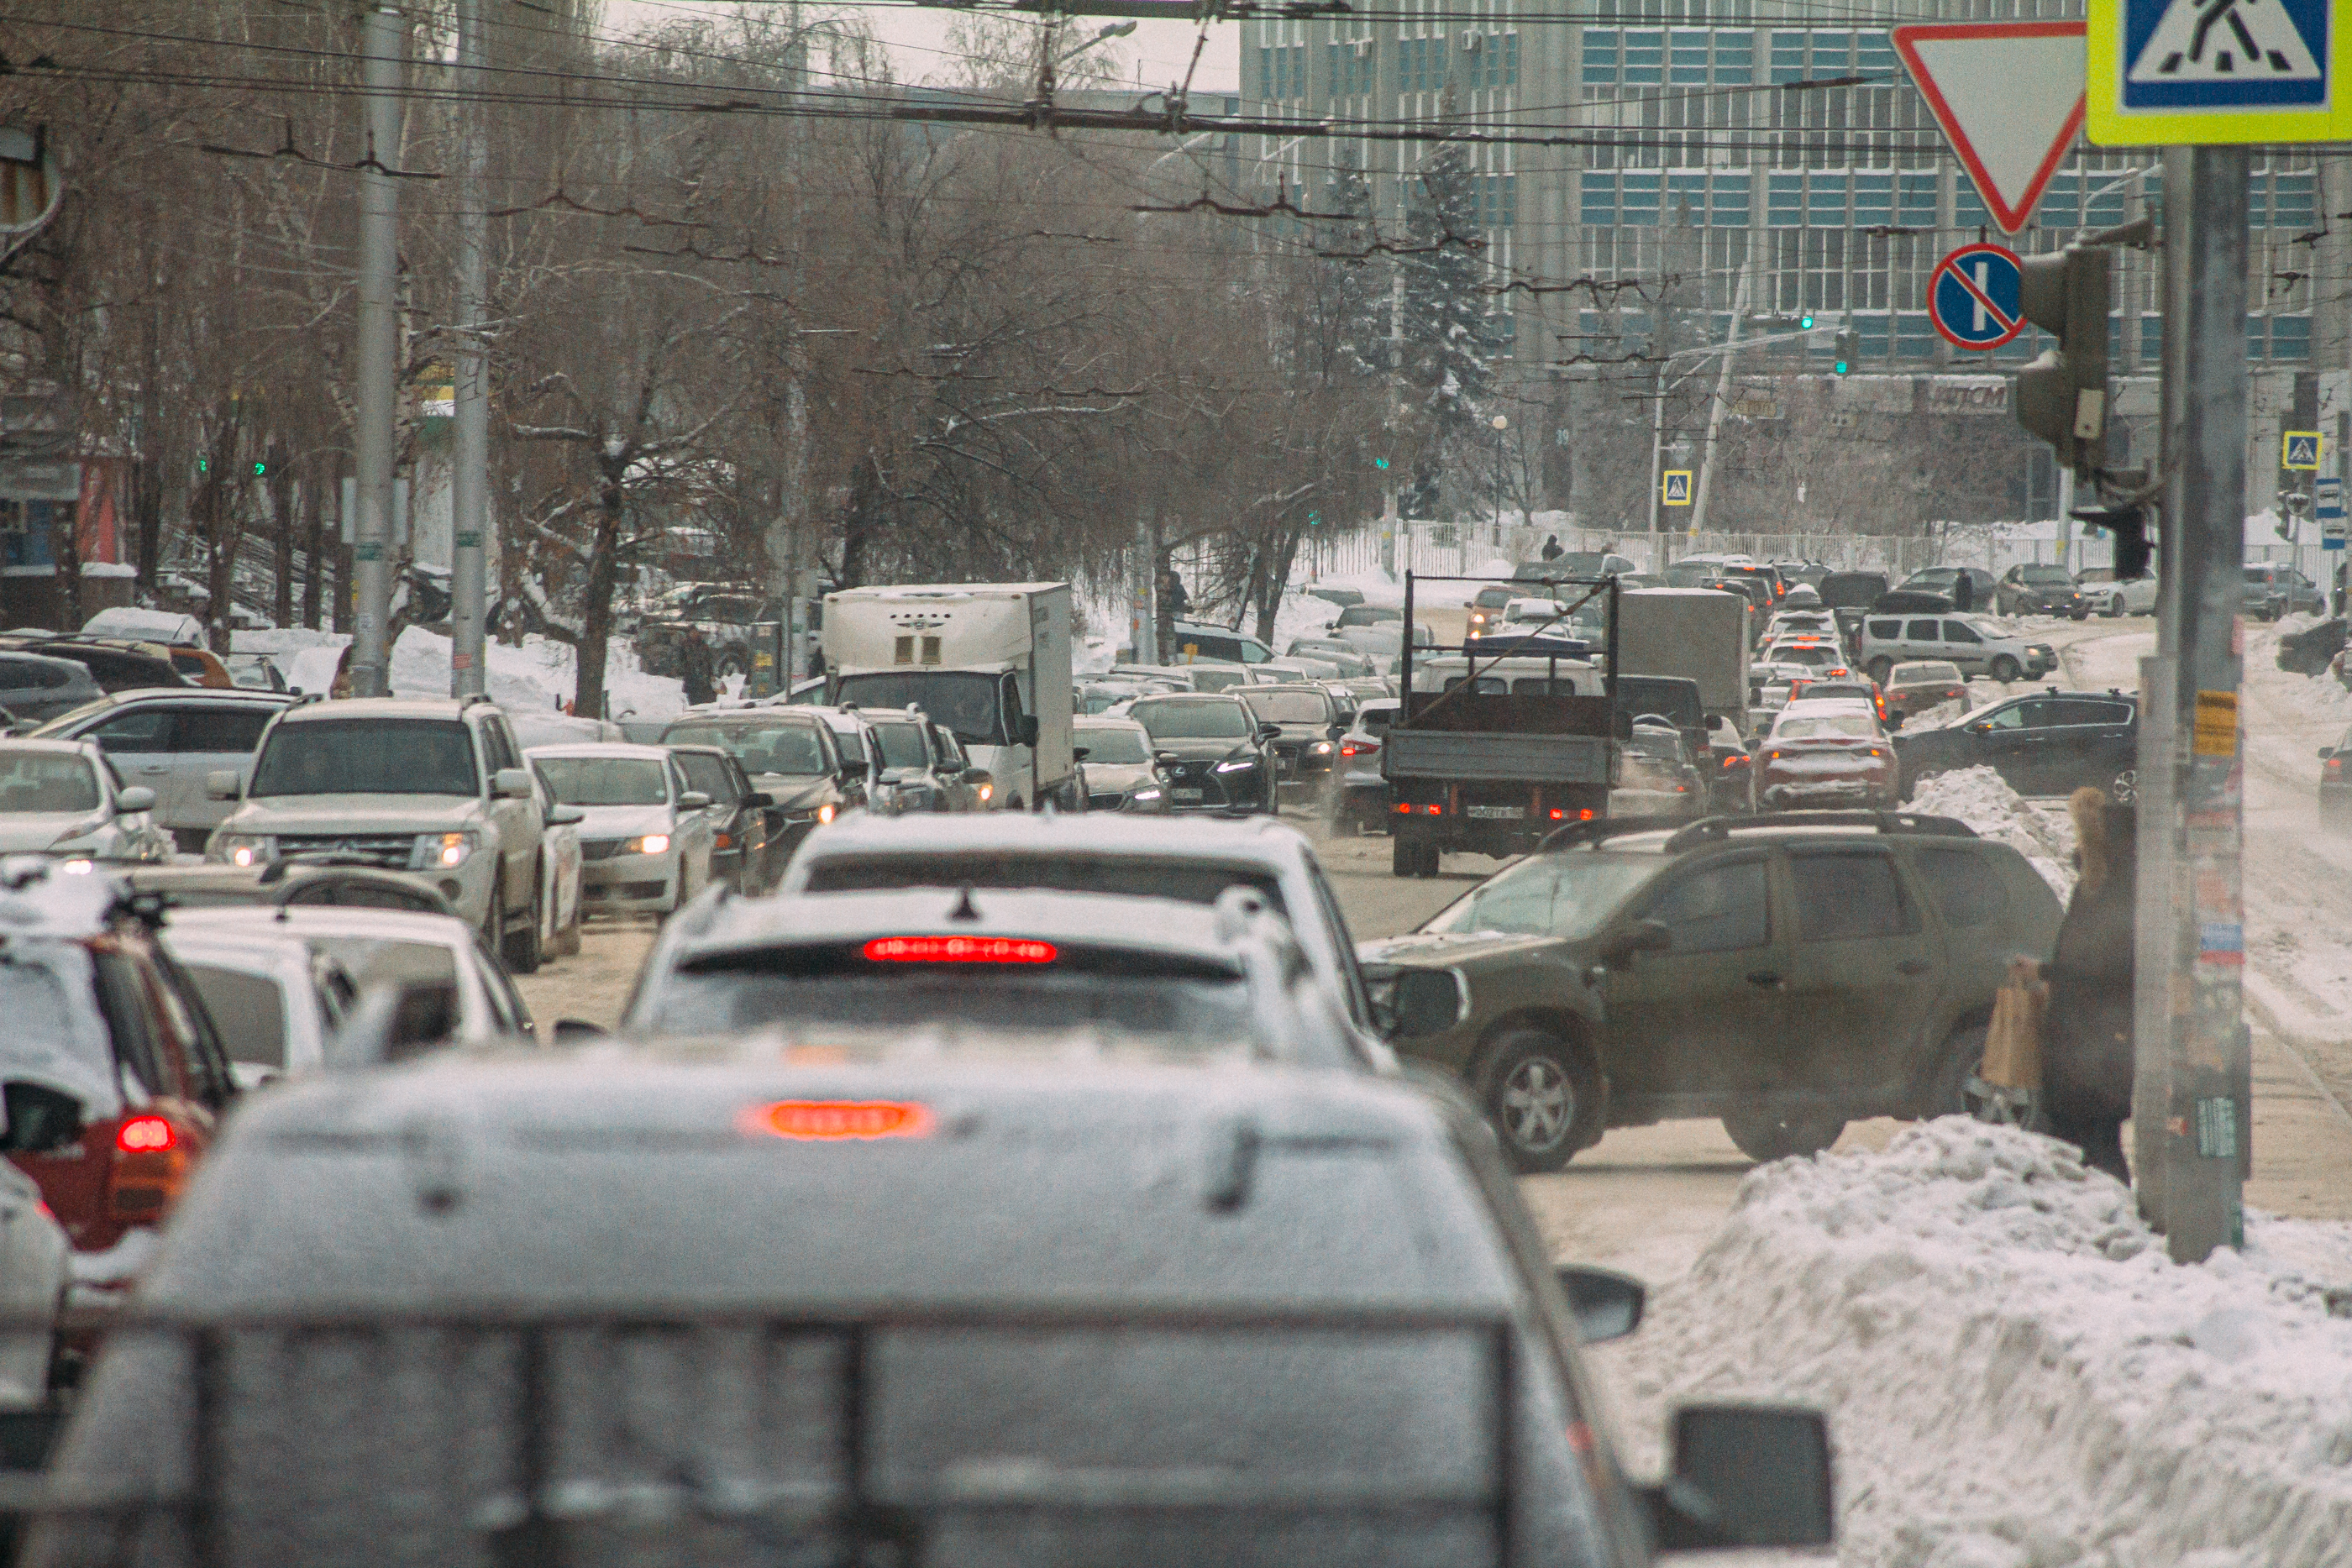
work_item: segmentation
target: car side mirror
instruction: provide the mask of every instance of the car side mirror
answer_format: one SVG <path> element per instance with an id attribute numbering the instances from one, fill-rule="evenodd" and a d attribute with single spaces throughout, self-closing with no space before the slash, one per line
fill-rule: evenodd
<path id="1" fill-rule="evenodd" d="M 117 796 L 118 811 L 124 813 L 140 813 L 153 810 L 157 798 L 154 789 L 142 786 L 133 786 L 123 789 Z"/>
<path id="2" fill-rule="evenodd" d="M 1889 714 L 1886 727 L 1891 732 L 1900 730 L 1906 722 L 1906 714 L 1899 709 Z"/>
<path id="3" fill-rule="evenodd" d="M 1080 761 L 1086 760 L 1090 754 L 1091 748 L 1084 747 L 1074 747 L 1072 754 L 1074 760 Z"/>
<path id="4" fill-rule="evenodd" d="M 551 806 L 546 811 L 544 819 L 546 824 L 550 826 L 575 825 L 585 821 L 585 810 L 577 806 L 559 802 Z"/>
<path id="5" fill-rule="evenodd" d="M 1390 993 L 1391 1033 L 1398 1038 L 1419 1038 L 1443 1033 L 1460 1021 L 1463 1009 L 1460 987 L 1450 970 L 1404 969 L 1398 974 Z"/>
<path id="6" fill-rule="evenodd" d="M 562 1019 L 553 1024 L 553 1038 L 557 1044 L 575 1043 L 606 1037 L 609 1031 L 595 1023 L 574 1019 Z"/>
<path id="7" fill-rule="evenodd" d="M 492 779 L 492 795 L 499 799 L 518 799 L 529 797 L 531 792 L 530 777 L 525 769 L 519 768 L 504 768 L 497 770 Z"/>
<path id="8" fill-rule="evenodd" d="M 1560 1267 L 1558 1278 L 1576 1319 L 1581 1339 L 1590 1345 L 1629 1336 L 1640 1324 L 1645 1301 L 1645 1287 L 1635 1278 L 1611 1270 L 1572 1265 Z"/>
<path id="9" fill-rule="evenodd" d="M 1278 724 L 1263 723 L 1258 726 L 1257 734 L 1260 739 L 1274 739 L 1281 734 L 1281 727 Z"/>
<path id="10" fill-rule="evenodd" d="M 450 981 L 412 981 L 396 984 L 380 983 L 367 988 L 352 1009 L 327 1053 L 327 1065 L 338 1069 L 367 1068 L 409 1060 L 450 1040 L 456 1033 L 459 1011 L 457 986 Z"/>
<path id="11" fill-rule="evenodd" d="M 1638 922 L 1626 930 L 1612 944 L 1609 956 L 1612 964 L 1623 964 L 1638 953 L 1667 951 L 1672 947 L 1672 931 L 1663 922 L 1649 919 Z"/>
<path id="12" fill-rule="evenodd" d="M 1757 1406 L 1695 1406 L 1677 1410 L 1674 1418 L 1668 1480 L 1661 1487 L 1643 1490 L 1652 1511 L 1655 1544 L 1660 1551 L 1826 1545 L 1833 1540 L 1833 1484 L 1826 1424 L 1819 1411 Z"/>
<path id="13" fill-rule="evenodd" d="M 1177 752 L 1163 749 L 1153 752 L 1153 759 L 1155 763 L 1163 766 L 1171 765 L 1179 760 Z"/>
<path id="14" fill-rule="evenodd" d="M 773 797 L 770 792 L 755 790 L 748 793 L 742 797 L 741 805 L 751 809 L 772 809 L 775 803 Z"/>
<path id="15" fill-rule="evenodd" d="M 2335 754 L 2335 748 L 2331 747 L 2322 747 L 2317 749 L 2317 758 L 2324 760 L 2331 758 Z"/>
<path id="16" fill-rule="evenodd" d="M 1021 718 L 1019 729 L 1020 744 L 1033 748 L 1038 744 L 1040 736 L 1039 718 L 1034 715 L 1024 715 Z"/>
<path id="17" fill-rule="evenodd" d="M 208 800 L 236 800 L 240 794 L 241 781 L 239 773 L 234 769 L 215 769 L 207 772 L 205 779 L 205 795 Z"/>
<path id="18" fill-rule="evenodd" d="M 692 810 L 704 809 L 711 806 L 712 799 L 706 791 L 689 790 L 680 794 L 678 800 L 679 807 L 683 810 Z"/>

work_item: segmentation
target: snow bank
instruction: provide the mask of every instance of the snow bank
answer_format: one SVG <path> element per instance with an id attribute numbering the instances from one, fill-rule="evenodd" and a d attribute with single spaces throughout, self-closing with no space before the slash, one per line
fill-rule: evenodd
<path id="1" fill-rule="evenodd" d="M 575 692 L 575 655 L 571 646 L 533 634 L 516 648 L 493 641 L 487 649 L 489 695 L 510 712 L 558 712 Z M 299 630 L 237 633 L 233 645 L 236 651 L 271 653 L 289 685 L 306 691 L 327 691 L 349 634 Z M 605 685 L 615 718 L 662 719 L 677 715 L 684 706 L 681 681 L 643 673 L 634 645 L 616 637 L 608 647 Z M 393 695 L 412 697 L 447 696 L 450 685 L 451 639 L 417 627 L 405 629 L 390 652 Z"/>
<path id="2" fill-rule="evenodd" d="M 2200 1568 L 2302 1568 L 2342 1561 L 2352 1538 L 2352 1292 L 2324 1281 L 2352 1280 L 2352 1227 L 2249 1217 L 2249 1247 L 2194 1268 L 2171 1266 L 2121 1184 L 2083 1167 L 2071 1146 L 2010 1129 L 1952 1117 L 1903 1130 L 1882 1153 L 1833 1154 L 1760 1166 L 1745 1179 L 1730 1216 L 1686 1277 L 1661 1290 L 1649 1328 L 1605 1355 L 1631 1405 L 1619 1428 L 1640 1443 L 1662 1430 L 1666 1407 L 1697 1398 L 1787 1400 L 1827 1410 L 1840 1468 L 1840 1562 L 1853 1568 L 2125 1568 L 2193 1561 Z"/>
<path id="3" fill-rule="evenodd" d="M 2061 806 L 2041 806 L 2023 800 L 1991 767 L 1979 766 L 1937 775 L 1917 784 L 1907 808 L 1919 813 L 1954 818 L 1968 823 L 1982 837 L 2005 842 L 2021 852 L 2051 885 L 2062 903 L 2070 895 L 2076 874 L 2073 860 L 2076 846 L 2071 820 Z"/>

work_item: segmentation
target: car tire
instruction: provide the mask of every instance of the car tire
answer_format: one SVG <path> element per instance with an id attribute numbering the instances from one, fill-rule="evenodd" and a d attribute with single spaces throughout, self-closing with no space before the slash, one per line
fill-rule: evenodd
<path id="1" fill-rule="evenodd" d="M 1724 1129 L 1742 1153 L 1760 1164 L 1790 1157 L 1813 1155 L 1832 1146 L 1844 1129 L 1845 1120 L 1822 1113 L 1787 1116 L 1756 1110 L 1723 1117 Z"/>
<path id="2" fill-rule="evenodd" d="M 2109 600 L 2101 613 L 2106 618 L 2120 618 L 2125 612 L 2120 598 L 2115 598 Z"/>
<path id="3" fill-rule="evenodd" d="M 538 872 L 534 867 L 535 888 L 528 922 L 522 928 L 506 932 L 498 948 L 501 961 L 510 975 L 524 976 L 537 973 L 543 956 L 541 934 L 544 913 L 540 894 L 536 891 Z"/>
<path id="4" fill-rule="evenodd" d="M 1476 1081 L 1476 1097 L 1515 1170 L 1532 1175 L 1560 1170 L 1582 1149 L 1597 1142 L 1605 1124 L 1605 1092 L 1601 1077 L 1586 1053 L 1548 1032 L 1532 1028 L 1509 1030 L 1492 1043 Z"/>
<path id="5" fill-rule="evenodd" d="M 1985 1022 L 1956 1028 L 1946 1039 L 1920 1104 L 1914 1109 L 1916 1119 L 1927 1120 L 1947 1115 L 1973 1113 L 1965 1088 L 1982 1064 L 1989 1030 Z"/>
<path id="6" fill-rule="evenodd" d="M 1870 662 L 1865 670 L 1874 682 L 1883 687 L 1892 674 L 1893 661 L 1889 658 L 1882 656 Z"/>
<path id="7" fill-rule="evenodd" d="M 2013 657 L 2004 654 L 1995 657 L 1991 662 L 1989 672 L 1992 679 L 2005 684 L 2016 682 L 2022 674 L 2021 667 Z"/>
<path id="8" fill-rule="evenodd" d="M 2116 804 L 2129 804 L 2137 801 L 2137 768 L 2127 768 L 2119 771 L 2110 782 L 2106 789 L 2110 801 Z"/>
<path id="9" fill-rule="evenodd" d="M 1401 835 L 1391 837 L 1391 873 L 1394 877 L 1406 878 L 1418 875 L 1419 844 Z"/>

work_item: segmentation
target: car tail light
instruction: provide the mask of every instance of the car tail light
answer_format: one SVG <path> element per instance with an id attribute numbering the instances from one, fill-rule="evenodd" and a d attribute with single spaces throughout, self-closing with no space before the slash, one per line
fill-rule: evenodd
<path id="1" fill-rule="evenodd" d="M 115 1218 L 135 1223 L 160 1222 L 184 1184 L 188 1167 L 188 1149 L 173 1123 L 160 1114 L 143 1113 L 126 1118 L 116 1130 L 110 1176 L 110 1209 Z"/>
<path id="2" fill-rule="evenodd" d="M 1883 758 L 1885 754 L 1881 747 L 1872 747 L 1867 749 L 1867 756 L 1874 758 Z"/>
<path id="3" fill-rule="evenodd" d="M 1728 769 L 1746 765 L 1750 759 L 1744 754 L 1734 754 L 1723 758 L 1721 765 L 1724 768 Z"/>
<path id="4" fill-rule="evenodd" d="M 862 955 L 871 962 L 900 962 L 1001 964 L 1052 964 L 1059 955 L 1054 943 L 1003 937 L 909 936 L 871 939 L 863 946 Z"/>
<path id="5" fill-rule="evenodd" d="M 746 1108 L 737 1119 L 742 1131 L 795 1141 L 833 1142 L 926 1137 L 932 1132 L 937 1120 L 929 1106 L 919 1102 L 787 1100 Z"/>
<path id="6" fill-rule="evenodd" d="M 2340 775 L 2343 768 L 2342 758 L 2331 758 L 2326 763 L 2325 772 L 2331 775 Z"/>
<path id="7" fill-rule="evenodd" d="M 721 831 L 715 834 L 713 847 L 717 850 L 726 850 L 733 847 L 733 839 L 731 833 Z"/>
<path id="8" fill-rule="evenodd" d="M 1443 814 L 1443 806 L 1436 804 L 1427 804 L 1417 806 L 1412 803 L 1399 802 L 1394 809 L 1398 814 L 1412 814 L 1416 812 L 1433 816 Z"/>
<path id="9" fill-rule="evenodd" d="M 1565 809 L 1553 808 L 1549 810 L 1548 815 L 1550 821 L 1561 821 L 1573 820 L 1580 821 L 1587 821 L 1594 820 L 1596 812 L 1591 809 L 1580 809 L 1571 813 Z"/>

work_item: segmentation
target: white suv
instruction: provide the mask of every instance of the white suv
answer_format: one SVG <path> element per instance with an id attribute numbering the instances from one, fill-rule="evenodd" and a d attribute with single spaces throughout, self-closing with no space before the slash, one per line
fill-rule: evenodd
<path id="1" fill-rule="evenodd" d="M 297 703 L 271 721 L 246 783 L 234 769 L 215 771 L 205 781 L 208 794 L 238 802 L 206 844 L 208 859 L 245 865 L 310 854 L 415 873 L 433 882 L 516 973 L 532 973 L 541 959 L 542 820 L 530 779 L 503 713 L 486 699 L 436 700 L 388 698 Z"/>

